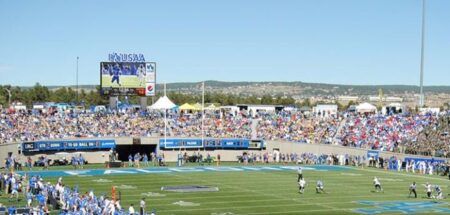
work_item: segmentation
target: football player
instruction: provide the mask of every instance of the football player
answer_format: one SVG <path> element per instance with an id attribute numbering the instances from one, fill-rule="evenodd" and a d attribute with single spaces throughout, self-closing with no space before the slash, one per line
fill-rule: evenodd
<path id="1" fill-rule="evenodd" d="M 316 186 L 316 193 L 325 193 L 324 189 L 324 185 L 322 181 L 323 180 L 318 180 Z"/>
<path id="2" fill-rule="evenodd" d="M 435 190 L 436 194 L 435 198 L 438 199 L 443 199 L 442 190 L 439 185 L 435 185 Z"/>
<path id="3" fill-rule="evenodd" d="M 304 178 L 301 178 L 298 183 L 299 183 L 299 191 L 302 195 L 303 194 L 305 189 L 306 184 L 306 180 L 305 182 Z"/>
<path id="4" fill-rule="evenodd" d="M 381 184 L 377 177 L 374 177 L 373 183 L 375 187 L 375 191 L 377 192 L 381 192 L 379 191 L 383 192 L 383 190 L 381 186 Z"/>
<path id="5" fill-rule="evenodd" d="M 117 82 L 118 85 L 121 86 L 120 81 L 121 69 L 118 63 L 116 63 L 112 69 L 112 75 L 111 84 L 115 82 Z"/>
<path id="6" fill-rule="evenodd" d="M 302 170 L 303 170 L 301 166 L 298 166 L 297 170 L 298 176 L 298 177 L 297 181 L 299 182 L 302 178 L 303 180 Z"/>
<path id="7" fill-rule="evenodd" d="M 140 84 L 138 85 L 144 86 L 144 85 L 146 81 L 145 79 L 146 75 L 145 68 L 144 69 L 144 64 L 139 64 L 139 66 L 137 70 L 137 74 L 139 79 Z"/>
<path id="8" fill-rule="evenodd" d="M 427 182 L 424 186 L 425 186 L 427 195 L 428 198 L 432 198 L 432 185 Z"/>

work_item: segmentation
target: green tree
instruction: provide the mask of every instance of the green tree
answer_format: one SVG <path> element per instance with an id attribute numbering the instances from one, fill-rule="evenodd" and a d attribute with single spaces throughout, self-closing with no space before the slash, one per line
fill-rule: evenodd
<path id="1" fill-rule="evenodd" d="M 264 95 L 261 99 L 261 104 L 270 105 L 268 104 L 273 104 L 273 100 L 271 96 L 269 95 Z"/>
<path id="2" fill-rule="evenodd" d="M 312 104 L 309 98 L 305 98 L 307 99 L 303 100 L 303 102 L 301 102 L 301 106 L 305 106 L 310 107 L 312 106 Z"/>
<path id="3" fill-rule="evenodd" d="M 28 91 L 29 97 L 29 98 L 33 103 L 36 102 L 47 102 L 50 97 L 50 93 L 47 87 L 43 86 L 38 83 L 36 83 L 34 87 L 30 90 Z"/>

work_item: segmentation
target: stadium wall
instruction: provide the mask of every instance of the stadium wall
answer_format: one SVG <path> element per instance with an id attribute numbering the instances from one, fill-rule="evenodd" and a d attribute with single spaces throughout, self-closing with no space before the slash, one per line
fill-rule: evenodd
<path id="1" fill-rule="evenodd" d="M 271 152 L 277 148 L 282 153 L 304 153 L 327 154 L 336 154 L 363 155 L 367 155 L 367 149 L 346 147 L 334 145 L 318 144 L 302 144 L 283 141 L 266 141 L 266 150 L 212 150 L 200 151 L 205 157 L 208 152 L 212 156 L 216 157 L 219 153 L 222 161 L 237 161 L 237 156 L 241 156 L 244 151 L 251 153 L 262 154 L 266 152 Z M 17 157 L 19 143 L 11 143 L 9 144 L 4 144 L 0 145 L 0 168 L 5 166 L 4 160 L 8 156 L 8 152 L 12 152 Z M 108 160 L 108 151 L 97 151 L 95 152 L 87 152 L 82 154 L 89 163 L 103 163 Z M 162 152 L 165 156 L 165 160 L 169 162 L 173 162 L 177 160 L 179 150 L 159 150 L 157 146 L 158 153 Z M 116 138 L 95 138 L 98 139 L 115 139 L 117 145 L 133 145 L 133 137 L 118 137 Z M 396 156 L 402 159 L 406 157 L 431 158 L 424 156 L 417 156 L 405 154 L 388 152 L 380 152 L 379 156 L 386 157 Z M 159 141 L 160 137 L 141 137 L 141 145 L 157 145 Z M 62 158 L 62 155 L 48 154 L 49 159 L 55 159 Z M 45 155 L 44 153 L 31 156 L 34 162 L 39 156 Z M 27 161 L 23 154 L 20 158 L 21 162 Z M 195 151 L 186 151 L 190 155 Z M 70 159 L 71 155 L 67 155 L 67 159 Z"/>

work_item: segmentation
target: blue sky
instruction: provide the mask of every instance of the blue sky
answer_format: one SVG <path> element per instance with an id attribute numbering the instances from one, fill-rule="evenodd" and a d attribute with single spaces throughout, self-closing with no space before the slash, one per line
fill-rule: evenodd
<path id="1" fill-rule="evenodd" d="M 76 56 L 80 56 L 79 69 L 80 84 L 99 84 L 99 62 L 107 60 L 108 54 L 112 52 L 145 54 L 147 60 L 157 62 L 157 82 L 177 82 L 211 80 L 234 81 L 296 81 L 347 84 L 419 84 L 421 12 L 421 0 L 244 0 L 211 1 L 207 0 L 125 1 L 105 0 L 55 1 L 12 1 L 0 0 L 0 84 L 31 85 L 37 82 L 47 85 L 70 85 L 75 83 Z M 450 85 L 450 0 L 427 0 L 425 85 Z"/>

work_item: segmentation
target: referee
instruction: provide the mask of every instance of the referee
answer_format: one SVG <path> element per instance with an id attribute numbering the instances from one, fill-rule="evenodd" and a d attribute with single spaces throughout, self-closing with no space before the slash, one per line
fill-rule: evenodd
<path id="1" fill-rule="evenodd" d="M 412 193 L 414 194 L 414 198 L 417 198 L 416 186 L 416 182 L 414 182 L 410 185 L 409 189 L 410 193 L 409 192 L 409 196 L 410 198 Z"/>

